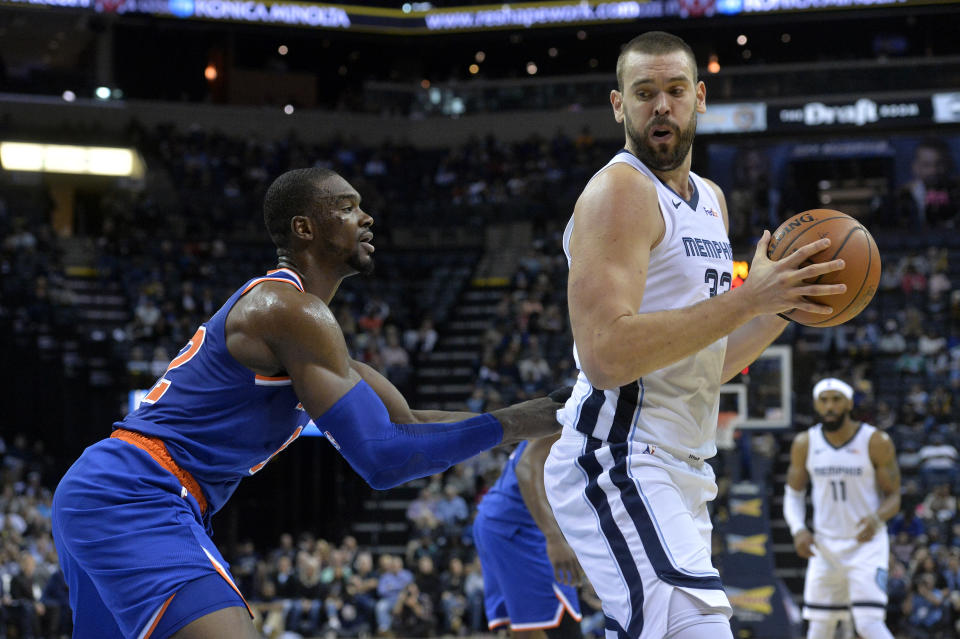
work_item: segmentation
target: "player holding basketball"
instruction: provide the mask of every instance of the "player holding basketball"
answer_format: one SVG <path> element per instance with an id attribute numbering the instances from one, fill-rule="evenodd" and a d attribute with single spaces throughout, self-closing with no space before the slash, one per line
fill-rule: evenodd
<path id="1" fill-rule="evenodd" d="M 513 635 L 534 638 L 545 636 L 549 639 L 579 639 L 582 635 L 580 624 L 581 616 L 577 594 L 581 571 L 575 555 L 565 540 L 551 512 L 544 490 L 543 465 L 557 436 L 519 443 L 512 453 L 499 479 L 480 501 L 474 525 L 474 540 L 483 569 L 486 616 L 490 630 L 508 624 Z"/>
<path id="2" fill-rule="evenodd" d="M 731 291 L 732 255 L 724 197 L 717 186 L 691 172 L 691 150 L 698 113 L 706 112 L 705 85 L 698 80 L 695 57 L 685 41 L 660 31 L 640 35 L 623 47 L 617 66 L 618 87 L 610 96 L 615 120 L 624 124 L 626 146 L 585 186 L 563 237 L 569 264 L 568 299 L 579 377 L 572 396 L 557 415 L 564 428 L 545 465 L 546 493 L 562 530 L 603 604 L 608 637 L 699 639 L 731 638 L 729 603 L 711 561 L 708 504 L 717 494 L 715 479 L 706 459 L 714 455 L 720 386 L 754 360 L 783 330 L 787 322 L 775 315 L 795 307 L 828 315 L 831 310 L 802 296 L 839 294 L 845 286 L 806 284 L 802 280 L 843 268 L 840 260 L 800 267 L 808 257 L 830 245 L 827 239 L 819 240 L 774 263 L 766 258 L 769 231 L 760 238 L 746 283 Z"/>
<path id="3" fill-rule="evenodd" d="M 862 639 L 893 639 L 884 622 L 887 597 L 886 587 L 889 551 L 889 541 L 884 524 L 900 510 L 900 475 L 894 446 L 889 436 L 872 426 L 852 419 L 853 389 L 840 379 L 828 378 L 818 382 L 813 388 L 814 406 L 822 421 L 794 439 L 791 448 L 784 502 L 784 515 L 799 555 L 809 559 L 805 580 L 803 617 L 809 620 L 807 639 L 832 639 L 838 622 L 852 613 L 856 633 Z M 805 497 L 808 483 L 812 483 L 812 497 L 815 536 L 805 526 Z"/>
<path id="4" fill-rule="evenodd" d="M 222 507 L 241 479 L 254 473 L 296 438 L 311 418 L 357 472 L 378 489 L 437 472 L 503 441 L 517 441 L 556 432 L 556 402 L 546 397 L 482 415 L 411 410 L 399 392 L 372 368 L 350 359 L 342 332 L 328 306 L 343 277 L 372 270 L 372 218 L 360 208 L 360 194 L 340 176 L 323 168 L 289 171 L 272 182 L 264 201 L 264 220 L 277 249 L 279 269 L 246 282 L 197 332 L 142 401 L 141 407 L 116 424 L 112 436 L 88 448 L 61 480 L 53 500 L 53 533 L 70 592 L 76 639 L 148 638 L 235 639 L 259 637 L 222 557 L 211 540 L 210 516 Z"/>

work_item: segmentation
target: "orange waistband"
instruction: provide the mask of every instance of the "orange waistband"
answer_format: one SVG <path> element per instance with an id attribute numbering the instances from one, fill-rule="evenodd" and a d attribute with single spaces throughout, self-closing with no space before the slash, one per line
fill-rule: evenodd
<path id="1" fill-rule="evenodd" d="M 205 514 L 207 509 L 207 503 L 199 484 L 188 472 L 177 465 L 161 439 L 125 429 L 117 429 L 112 432 L 111 437 L 120 439 L 139 448 L 147 453 L 162 467 L 174 475 L 196 500 L 200 506 L 201 514 Z"/>

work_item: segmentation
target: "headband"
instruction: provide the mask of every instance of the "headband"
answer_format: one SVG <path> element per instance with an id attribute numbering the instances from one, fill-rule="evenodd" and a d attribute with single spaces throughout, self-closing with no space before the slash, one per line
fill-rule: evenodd
<path id="1" fill-rule="evenodd" d="M 836 378 L 826 378 L 817 383 L 813 389 L 813 399 L 818 399 L 821 393 L 828 391 L 835 391 L 839 392 L 852 402 L 854 392 L 852 387 L 848 384 Z"/>

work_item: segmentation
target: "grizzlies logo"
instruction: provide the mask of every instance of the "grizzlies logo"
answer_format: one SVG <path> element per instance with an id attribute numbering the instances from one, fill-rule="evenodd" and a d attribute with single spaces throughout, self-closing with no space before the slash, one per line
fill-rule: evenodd
<path id="1" fill-rule="evenodd" d="M 875 580 L 880 589 L 884 592 L 887 590 L 888 572 L 887 570 L 882 568 L 878 568 L 876 573 Z"/>

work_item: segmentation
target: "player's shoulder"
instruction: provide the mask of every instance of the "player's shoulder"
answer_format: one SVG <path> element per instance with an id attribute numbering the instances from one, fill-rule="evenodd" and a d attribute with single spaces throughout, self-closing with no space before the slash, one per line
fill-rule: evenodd
<path id="1" fill-rule="evenodd" d="M 626 231 L 636 226 L 637 214 L 660 217 L 659 198 L 656 185 L 653 179 L 628 163 L 618 162 L 606 166 L 591 179 L 579 197 L 574 208 L 574 218 L 602 225 L 624 225 Z"/>
<path id="2" fill-rule="evenodd" d="M 332 312 L 322 299 L 310 293 L 305 292 L 285 281 L 263 281 L 246 293 L 237 303 L 231 314 L 233 319 L 265 333 L 289 331 L 301 324 L 310 324 L 319 320 L 325 323 L 335 322 Z"/>
<path id="3" fill-rule="evenodd" d="M 801 430 L 794 438 L 791 444 L 791 451 L 798 450 L 806 451 L 809 446 L 810 438 L 810 433 L 813 429 Z"/>
<path id="4" fill-rule="evenodd" d="M 719 201 L 723 201 L 725 200 L 722 188 L 716 183 L 712 180 L 703 176 L 698 176 L 714 193 Z"/>
<path id="5" fill-rule="evenodd" d="M 869 446 L 872 451 L 875 450 L 879 451 L 886 450 L 893 451 L 895 448 L 892 438 L 885 432 L 868 424 L 864 424 L 870 427 L 871 431 L 869 437 Z"/>
<path id="6" fill-rule="evenodd" d="M 628 162 L 614 162 L 600 169 L 588 183 L 581 195 L 581 199 L 601 198 L 618 192 L 625 189 L 655 195 L 657 188 L 654 180 L 643 172 Z"/>

